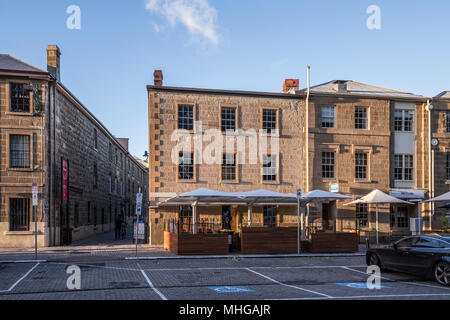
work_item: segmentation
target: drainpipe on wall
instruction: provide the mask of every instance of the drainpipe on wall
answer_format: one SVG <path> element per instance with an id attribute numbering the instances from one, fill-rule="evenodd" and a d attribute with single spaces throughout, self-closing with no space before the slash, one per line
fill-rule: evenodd
<path id="1" fill-rule="evenodd" d="M 428 173 L 429 175 L 428 179 L 429 185 L 430 199 L 434 197 L 434 180 L 433 173 L 434 175 L 433 164 L 433 160 L 432 152 L 434 156 L 434 152 L 432 150 L 431 142 L 432 136 L 432 132 L 431 128 L 432 120 L 431 113 L 433 109 L 433 106 L 431 105 L 429 99 L 427 102 L 426 109 L 428 112 L 428 156 Z M 429 226 L 429 230 L 432 231 L 432 216 L 434 212 L 434 205 L 431 201 L 430 203 Z"/>

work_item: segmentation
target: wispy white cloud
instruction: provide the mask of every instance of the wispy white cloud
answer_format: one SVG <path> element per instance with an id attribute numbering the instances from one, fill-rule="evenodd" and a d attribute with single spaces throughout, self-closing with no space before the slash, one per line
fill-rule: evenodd
<path id="1" fill-rule="evenodd" d="M 171 25 L 176 25 L 178 22 L 185 26 L 190 34 L 194 36 L 200 36 L 207 40 L 215 45 L 219 44 L 219 36 L 217 28 L 217 10 L 209 4 L 208 0 L 148 0 L 145 8 L 151 12 L 163 15 Z"/>

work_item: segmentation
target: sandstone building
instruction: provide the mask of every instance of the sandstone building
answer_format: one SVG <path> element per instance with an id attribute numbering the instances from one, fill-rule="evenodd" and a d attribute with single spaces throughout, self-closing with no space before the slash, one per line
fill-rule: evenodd
<path id="1" fill-rule="evenodd" d="M 318 189 L 330 191 L 330 186 L 347 196 L 360 197 L 377 188 L 399 198 L 414 202 L 414 206 L 380 206 L 380 230 L 383 236 L 401 235 L 410 233 L 410 218 L 424 217 L 425 230 L 439 229 L 441 216 L 446 214 L 446 209 L 435 208 L 430 204 L 417 204 L 421 201 L 448 191 L 450 183 L 450 94 L 446 92 L 433 98 L 378 87 L 353 81 L 337 80 L 311 87 L 309 93 L 307 89 L 299 90 L 297 79 L 287 79 L 283 85 L 283 93 L 254 92 L 173 87 L 162 86 L 162 71 L 155 71 L 155 84 L 147 86 L 149 103 L 149 182 L 151 243 L 160 244 L 163 240 L 163 230 L 168 219 L 192 215 L 187 207 L 161 207 L 165 200 L 178 194 L 202 188 L 224 191 L 248 191 L 263 189 L 294 194 L 297 188 L 307 191 Z M 259 148 L 256 152 L 260 160 L 257 164 L 241 163 L 238 150 L 224 150 L 223 160 L 212 163 L 198 161 L 202 154 L 195 148 L 195 142 L 203 141 L 203 151 L 212 139 L 204 137 L 211 128 L 221 132 L 225 142 L 226 131 L 235 132 L 266 129 L 266 136 L 274 127 L 279 130 L 279 151 L 274 159 L 269 151 L 262 155 Z M 345 202 L 332 202 L 327 204 L 313 205 L 309 208 L 308 225 L 310 229 L 334 230 L 359 229 L 363 236 L 374 237 L 375 208 L 367 205 L 352 207 L 344 206 Z M 296 208 L 265 206 L 254 209 L 254 225 L 268 225 L 287 226 L 296 224 Z M 246 224 L 246 207 L 234 206 L 227 208 L 217 206 L 198 208 L 199 220 L 222 219 L 223 212 L 231 212 L 233 231 Z M 193 152 L 178 151 L 179 142 L 174 135 L 175 130 L 183 130 L 183 134 L 189 136 Z M 276 170 L 270 167 L 273 161 L 280 163 Z M 437 145 L 430 145 L 433 138 L 439 140 Z"/>
<path id="2" fill-rule="evenodd" d="M 108 231 L 113 230 L 115 217 L 119 215 L 130 216 L 134 215 L 136 194 L 140 189 L 144 194 L 144 204 L 146 204 L 148 191 L 148 169 L 129 154 L 126 141 L 115 138 L 108 130 L 60 81 L 60 50 L 56 45 L 47 46 L 47 72 L 9 55 L 0 55 L 0 147 L 1 151 L 0 166 L 0 247 L 34 247 L 34 223 L 31 198 L 32 184 L 37 182 L 39 190 L 39 204 L 37 208 L 38 236 L 39 247 L 58 245 Z"/>

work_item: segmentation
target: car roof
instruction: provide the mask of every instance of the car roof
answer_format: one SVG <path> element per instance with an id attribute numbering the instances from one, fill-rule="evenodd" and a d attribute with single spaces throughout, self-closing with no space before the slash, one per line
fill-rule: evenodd
<path id="1" fill-rule="evenodd" d="M 426 238 L 430 238 L 438 240 L 440 240 L 450 243 L 450 237 L 446 237 L 434 235 L 421 235 L 420 237 Z"/>

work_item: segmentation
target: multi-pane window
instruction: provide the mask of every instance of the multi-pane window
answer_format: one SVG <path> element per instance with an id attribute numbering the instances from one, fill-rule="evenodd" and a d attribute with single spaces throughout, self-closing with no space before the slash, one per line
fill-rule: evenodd
<path id="1" fill-rule="evenodd" d="M 394 116 L 394 127 L 395 131 L 402 132 L 412 132 L 413 130 L 414 118 L 414 111 L 412 110 L 396 110 Z"/>
<path id="2" fill-rule="evenodd" d="M 30 136 L 26 135 L 10 135 L 10 168 L 30 168 Z"/>
<path id="3" fill-rule="evenodd" d="M 179 211 L 179 217 L 182 218 L 192 217 L 192 207 L 188 205 L 181 205 Z"/>
<path id="4" fill-rule="evenodd" d="M 264 226 L 275 227 L 276 227 L 276 223 L 277 207 L 275 206 L 264 206 L 263 213 Z"/>
<path id="5" fill-rule="evenodd" d="M 268 182 L 273 182 L 277 181 L 277 157 L 274 155 L 264 155 L 263 158 L 263 181 Z"/>
<path id="6" fill-rule="evenodd" d="M 271 109 L 263 109 L 262 120 L 262 128 L 265 133 L 270 134 L 275 130 L 277 129 L 277 110 Z"/>
<path id="7" fill-rule="evenodd" d="M 393 206 L 390 206 L 390 227 L 393 228 L 395 227 L 396 223 L 395 213 L 394 210 Z"/>
<path id="8" fill-rule="evenodd" d="M 94 129 L 94 148 L 97 149 L 98 149 L 98 134 L 97 129 Z"/>
<path id="9" fill-rule="evenodd" d="M 355 129 L 362 130 L 366 130 L 368 127 L 367 122 L 368 124 L 367 109 L 366 107 L 356 107 L 355 110 Z"/>
<path id="10" fill-rule="evenodd" d="M 194 109 L 193 105 L 185 105 L 181 104 L 179 105 L 178 106 L 178 129 L 180 129 L 192 131 L 194 126 L 193 122 L 194 120 Z"/>
<path id="11" fill-rule="evenodd" d="M 360 227 L 366 227 L 368 223 L 368 204 L 358 203 L 360 204 L 356 204 L 356 218 L 358 219 Z"/>
<path id="12" fill-rule="evenodd" d="M 193 157 L 193 153 L 184 152 L 180 152 L 179 154 L 178 171 L 178 179 L 183 180 L 193 180 L 194 178 L 194 170 Z"/>
<path id="13" fill-rule="evenodd" d="M 397 209 L 397 227 L 400 228 L 405 228 L 409 227 L 408 210 L 409 209 L 405 206 L 398 206 Z"/>
<path id="14" fill-rule="evenodd" d="M 412 181 L 413 179 L 413 169 L 414 165 L 413 160 L 413 155 L 395 155 L 394 158 L 394 180 Z"/>
<path id="15" fill-rule="evenodd" d="M 322 178 L 327 179 L 334 179 L 335 177 L 335 152 L 322 152 L 322 160 L 321 164 L 322 170 Z"/>
<path id="16" fill-rule="evenodd" d="M 30 112 L 30 91 L 26 89 L 25 85 L 23 84 L 11 84 L 10 87 L 10 92 L 11 96 L 10 103 L 10 111 L 15 112 Z"/>
<path id="17" fill-rule="evenodd" d="M 367 179 L 368 175 L 367 176 L 368 157 L 368 153 L 359 151 L 355 153 L 355 178 L 358 179 Z"/>
<path id="18" fill-rule="evenodd" d="M 322 111 L 321 115 L 322 121 L 322 128 L 335 128 L 335 107 L 333 106 L 322 106 L 321 112 Z"/>
<path id="19" fill-rule="evenodd" d="M 449 181 L 450 181 L 450 154 L 447 154 L 446 157 L 446 180 Z"/>
<path id="20" fill-rule="evenodd" d="M 236 129 L 236 108 L 230 107 L 222 107 L 221 110 L 221 128 L 222 132 L 231 131 L 235 131 Z"/>
<path id="21" fill-rule="evenodd" d="M 236 155 L 234 154 L 223 154 L 222 169 L 222 180 L 229 181 L 235 181 L 236 179 Z"/>
<path id="22" fill-rule="evenodd" d="M 30 199 L 18 198 L 16 199 L 12 197 L 9 201 L 9 207 L 10 227 L 10 231 L 29 231 L 30 213 Z"/>

